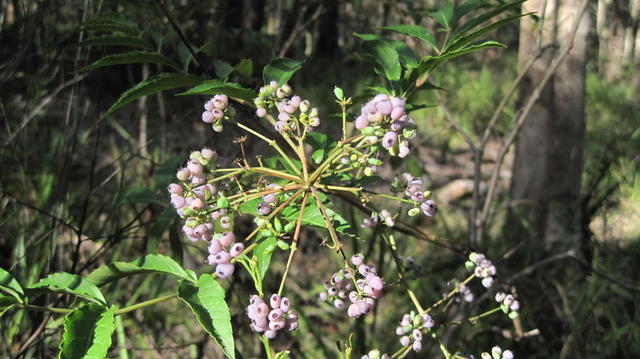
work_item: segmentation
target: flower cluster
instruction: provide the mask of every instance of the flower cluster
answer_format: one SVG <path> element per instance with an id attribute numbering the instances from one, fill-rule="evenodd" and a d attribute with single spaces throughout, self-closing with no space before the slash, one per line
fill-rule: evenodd
<path id="1" fill-rule="evenodd" d="M 374 137 L 368 141 L 375 143 L 380 141 L 383 148 L 387 149 L 391 155 L 403 158 L 410 154 L 409 145 L 407 140 L 416 136 L 415 121 L 406 114 L 405 109 L 405 100 L 397 97 L 391 97 L 385 94 L 378 94 L 371 100 L 364 105 L 361 110 L 361 114 L 355 119 L 355 127 L 368 137 Z"/>
<path id="2" fill-rule="evenodd" d="M 484 352 L 481 354 L 481 358 L 484 359 L 513 359 L 514 355 L 510 350 L 506 350 L 502 351 L 501 347 L 495 346 L 491 349 L 491 354 Z"/>
<path id="3" fill-rule="evenodd" d="M 253 100 L 257 108 L 256 115 L 261 118 L 266 116 L 268 110 L 275 107 L 278 110 L 277 121 L 274 126 L 277 131 L 281 133 L 289 133 L 301 129 L 301 125 L 305 127 L 309 131 L 320 125 L 320 121 L 317 108 L 311 108 L 308 100 L 303 100 L 300 96 L 294 95 L 290 86 L 286 83 L 281 86 L 275 81 L 271 81 L 268 85 L 261 87 L 259 91 L 258 97 Z"/>
<path id="4" fill-rule="evenodd" d="M 250 303 L 247 309 L 247 314 L 251 321 L 251 329 L 259 333 L 263 333 L 269 339 L 275 338 L 277 331 L 286 328 L 290 331 L 298 329 L 298 314 L 291 307 L 291 303 L 287 297 L 282 297 L 277 294 L 274 294 L 270 297 L 269 304 L 265 303 L 257 294 L 250 297 Z"/>
<path id="5" fill-rule="evenodd" d="M 232 219 L 228 214 L 229 202 L 223 194 L 226 185 L 216 185 L 208 182 L 213 176 L 216 167 L 217 153 L 213 150 L 206 147 L 201 150 L 192 152 L 186 165 L 177 171 L 176 176 L 180 183 L 171 183 L 167 188 L 171 196 L 171 204 L 185 221 L 182 230 L 192 242 L 204 241 L 208 242 L 209 255 L 207 259 L 208 263 L 216 266 L 216 273 L 221 278 L 229 277 L 234 271 L 234 266 L 230 262 L 232 258 L 240 254 L 244 249 L 244 244 L 235 242 L 235 236 L 230 230 L 232 226 Z"/>
<path id="6" fill-rule="evenodd" d="M 410 210 L 410 214 L 418 214 L 420 210 L 428 217 L 432 217 L 436 215 L 437 211 L 437 207 L 434 201 L 426 198 L 430 195 L 430 192 L 422 192 L 423 184 L 423 180 L 419 178 L 414 178 L 410 173 L 404 173 L 402 176 L 404 183 L 406 186 L 404 192 L 405 195 L 418 205 L 420 206 L 420 209 L 416 208 Z"/>
<path id="7" fill-rule="evenodd" d="M 216 94 L 215 96 L 204 104 L 205 111 L 202 114 L 202 121 L 206 123 L 212 124 L 212 127 L 215 132 L 222 132 L 223 128 L 222 123 L 224 119 L 228 120 L 235 116 L 235 111 L 232 106 L 229 105 L 229 101 L 227 96 L 223 94 Z"/>
<path id="8" fill-rule="evenodd" d="M 426 313 L 419 315 L 412 311 L 410 314 L 405 314 L 402 319 L 399 326 L 395 330 L 396 335 L 400 336 L 400 342 L 403 347 L 411 346 L 413 350 L 417 352 L 422 349 L 423 330 L 428 330 L 434 326 L 434 322 L 430 315 Z"/>
<path id="9" fill-rule="evenodd" d="M 498 292 L 495 296 L 495 300 L 500 304 L 500 307 L 504 313 L 508 314 L 511 319 L 518 317 L 520 308 L 520 303 L 513 295 L 509 294 L 508 295 L 502 292 Z"/>
<path id="10" fill-rule="evenodd" d="M 208 249 L 209 255 L 207 260 L 210 265 L 216 265 L 215 273 L 219 278 L 223 279 L 232 275 L 234 271 L 234 266 L 231 262 L 232 259 L 240 255 L 245 248 L 244 244 L 240 242 L 235 243 L 236 238 L 232 231 L 215 234 L 209 243 Z M 224 248 L 228 246 L 228 250 Z"/>
<path id="11" fill-rule="evenodd" d="M 381 354 L 379 350 L 375 349 L 368 352 L 370 353 L 367 354 L 362 356 L 361 359 L 391 359 L 391 356 L 385 353 L 386 354 Z"/>
<path id="12" fill-rule="evenodd" d="M 362 220 L 361 227 L 366 228 L 371 228 L 377 226 L 380 221 L 385 225 L 392 228 L 395 224 L 394 218 L 387 209 L 383 209 L 378 213 L 372 212 L 371 216 Z"/>
<path id="13" fill-rule="evenodd" d="M 369 312 L 375 305 L 375 301 L 382 296 L 384 285 L 383 279 L 377 275 L 377 269 L 373 266 L 364 265 L 364 258 L 361 254 L 357 254 L 351 257 L 352 264 L 358 268 L 357 272 L 353 273 L 348 267 L 332 275 L 331 279 L 325 283 L 326 292 L 321 292 L 318 298 L 322 301 L 327 301 L 333 304 L 337 309 L 342 309 L 346 307 L 345 299 L 348 297 L 351 303 L 346 310 L 349 317 L 356 318 Z M 357 290 L 353 290 L 353 281 L 357 286 Z"/>
<path id="14" fill-rule="evenodd" d="M 486 259 L 485 255 L 480 253 L 473 252 L 469 256 L 469 260 L 465 264 L 466 268 L 474 271 L 475 276 L 482 279 L 482 284 L 486 289 L 492 286 L 494 282 L 493 276 L 497 273 L 496 268 L 490 260 Z"/>
<path id="15" fill-rule="evenodd" d="M 463 299 L 467 302 L 472 302 L 474 299 L 474 295 L 471 291 L 469 287 L 465 285 L 460 285 L 459 290 L 459 292 Z"/>

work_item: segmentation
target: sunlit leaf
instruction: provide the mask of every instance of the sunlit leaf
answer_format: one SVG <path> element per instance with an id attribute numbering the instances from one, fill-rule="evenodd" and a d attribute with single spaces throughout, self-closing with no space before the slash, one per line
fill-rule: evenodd
<path id="1" fill-rule="evenodd" d="M 227 96 L 247 102 L 251 102 L 255 96 L 255 94 L 251 89 L 247 89 L 236 83 L 226 82 L 217 79 L 205 81 L 198 85 L 182 93 L 178 94 L 179 96 L 184 95 L 212 95 L 220 93 L 226 94 Z"/>
<path id="2" fill-rule="evenodd" d="M 127 104 L 141 97 L 167 90 L 172 89 L 185 87 L 195 85 L 203 80 L 197 76 L 191 75 L 186 75 L 175 73 L 161 73 L 142 81 L 133 87 L 122 93 L 120 97 L 108 110 L 105 115 L 109 115 Z"/>
<path id="3" fill-rule="evenodd" d="M 78 275 L 64 272 L 60 272 L 51 274 L 35 283 L 35 284 L 25 289 L 25 293 L 30 296 L 46 292 L 65 293 L 75 295 L 89 300 L 102 305 L 106 305 L 106 299 L 98 287 L 92 282 Z"/>
<path id="4" fill-rule="evenodd" d="M 60 348 L 59 359 L 101 359 L 106 357 L 108 350 L 112 343 L 111 336 L 115 329 L 114 318 L 115 307 L 108 309 L 104 307 L 92 304 L 88 304 L 73 311 L 66 316 L 64 322 L 64 332 Z"/>
<path id="5" fill-rule="evenodd" d="M 230 314 L 229 309 L 225 300 L 225 291 L 213 278 L 210 274 L 203 274 L 196 284 L 181 280 L 178 289 L 178 295 L 190 308 L 195 315 L 198 321 L 206 331 L 217 343 L 228 358 L 235 359 L 235 348 Z"/>
<path id="6" fill-rule="evenodd" d="M 96 269 L 87 276 L 87 279 L 98 286 L 102 286 L 113 281 L 123 278 L 143 273 L 157 273 L 166 274 L 191 281 L 197 280 L 179 264 L 170 257 L 157 254 L 149 254 L 130 262 L 115 262 L 104 265 Z"/>
<path id="7" fill-rule="evenodd" d="M 275 58 L 264 68 L 263 73 L 263 78 L 265 83 L 272 81 L 277 81 L 279 85 L 286 83 L 293 75 L 297 71 L 302 67 L 303 62 L 287 58 Z"/>

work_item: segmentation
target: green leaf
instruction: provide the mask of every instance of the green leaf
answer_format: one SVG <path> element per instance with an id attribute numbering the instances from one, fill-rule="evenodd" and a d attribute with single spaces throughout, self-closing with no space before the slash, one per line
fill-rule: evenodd
<path id="1" fill-rule="evenodd" d="M 87 276 L 87 279 L 97 286 L 102 286 L 115 280 L 143 273 L 159 273 L 172 275 L 190 281 L 195 282 L 196 278 L 189 273 L 178 263 L 169 257 L 157 254 L 149 254 L 130 262 L 115 262 L 104 265 L 96 269 Z"/>
<path id="2" fill-rule="evenodd" d="M 142 32 L 136 26 L 116 15 L 112 14 L 106 14 L 91 19 L 80 25 L 77 31 L 90 31 L 113 32 L 119 32 L 134 36 Z"/>
<path id="3" fill-rule="evenodd" d="M 447 47 L 447 51 L 456 50 L 470 43 L 486 33 L 505 25 L 513 21 L 522 17 L 529 15 L 533 13 L 528 13 L 524 14 L 518 14 L 504 18 L 480 29 L 473 32 L 467 35 L 459 37 L 453 37 L 453 39 L 450 46 Z"/>
<path id="4" fill-rule="evenodd" d="M 277 238 L 275 237 L 269 237 L 264 240 L 258 244 L 254 250 L 253 254 L 257 261 L 258 268 L 261 280 L 262 278 L 263 280 L 269 268 L 271 258 L 276 246 Z"/>
<path id="5" fill-rule="evenodd" d="M 154 50 L 153 45 L 147 41 L 138 37 L 122 35 L 104 35 L 106 36 L 101 36 L 89 38 L 76 44 L 72 44 L 69 48 L 74 48 L 82 46 L 119 46 L 126 47 L 139 48 L 147 50 L 152 51 Z"/>
<path id="6" fill-rule="evenodd" d="M 177 71 L 181 71 L 179 67 L 174 61 L 167 57 L 158 53 L 142 51 L 130 51 L 106 56 L 73 72 L 83 72 L 92 70 L 103 67 L 122 64 L 143 63 L 153 63 L 165 65 L 171 67 Z"/>
<path id="7" fill-rule="evenodd" d="M 328 229 L 321 211 L 316 203 L 310 203 L 305 208 L 302 221 L 302 225 L 308 225 Z M 349 223 L 340 215 L 329 208 L 325 208 L 327 214 L 331 220 L 333 226 L 336 231 L 350 237 L 356 237 L 355 232 Z M 283 215 L 290 221 L 297 221 L 300 211 L 301 210 L 289 207 L 282 211 Z"/>
<path id="8" fill-rule="evenodd" d="M 472 19 L 466 22 L 458 29 L 454 32 L 452 38 L 456 39 L 463 34 L 487 21 L 496 16 L 510 9 L 514 8 L 518 6 L 526 0 L 519 0 L 514 2 L 505 4 L 497 7 L 490 11 Z"/>
<path id="9" fill-rule="evenodd" d="M 218 344 L 228 358 L 235 359 L 235 349 L 229 309 L 225 300 L 225 290 L 213 278 L 210 274 L 203 274 L 198 281 L 197 286 L 190 282 L 180 281 L 178 289 L 178 297 L 184 301 L 188 305 L 195 315 L 198 321 L 207 332 Z"/>
<path id="10" fill-rule="evenodd" d="M 415 68 L 419 66 L 419 58 L 411 48 L 403 42 L 394 40 L 388 43 L 395 49 L 398 54 L 399 59 L 401 64 L 410 69 Z"/>
<path id="11" fill-rule="evenodd" d="M 126 188 L 115 196 L 113 204 L 115 206 L 126 204 L 143 203 L 153 203 L 158 204 L 163 206 L 167 206 L 168 202 L 166 199 L 162 198 L 155 194 L 153 190 L 145 187 L 129 187 L 131 188 Z"/>
<path id="12" fill-rule="evenodd" d="M 12 296 L 21 301 L 24 296 L 24 292 L 21 286 L 13 276 L 9 272 L 2 268 L 0 268 L 0 291 L 8 294 Z"/>
<path id="13" fill-rule="evenodd" d="M 102 305 L 106 305 L 106 300 L 99 288 L 92 282 L 80 276 L 74 274 L 63 272 L 54 273 L 47 276 L 25 290 L 26 294 L 30 296 L 44 292 L 66 293 L 78 296 Z"/>
<path id="14" fill-rule="evenodd" d="M 186 75 L 175 73 L 160 73 L 141 82 L 122 93 L 120 97 L 108 110 L 105 114 L 105 116 L 111 114 L 125 105 L 141 97 L 167 90 L 184 87 L 191 86 L 202 81 L 198 76 L 190 75 Z"/>
<path id="15" fill-rule="evenodd" d="M 447 30 L 451 28 L 451 22 L 453 18 L 453 7 L 451 3 L 447 0 L 437 12 L 430 13 L 429 16 L 433 18 L 437 22 Z"/>
<path id="16" fill-rule="evenodd" d="M 216 75 L 220 80 L 225 81 L 227 80 L 229 75 L 234 71 L 234 68 L 228 63 L 224 61 L 220 60 L 215 60 L 213 61 L 214 71 Z"/>
<path id="17" fill-rule="evenodd" d="M 248 59 L 243 59 L 237 64 L 233 67 L 235 71 L 244 77 L 248 79 L 252 78 L 253 72 L 253 64 L 252 60 L 247 58 Z"/>
<path id="18" fill-rule="evenodd" d="M 363 46 L 368 58 L 369 58 L 377 63 L 376 72 L 390 81 L 396 81 L 400 79 L 402 69 L 401 68 L 399 55 L 394 46 L 387 40 L 376 35 L 354 33 L 354 35 L 365 41 Z"/>
<path id="19" fill-rule="evenodd" d="M 442 60 L 449 60 L 456 57 L 469 53 L 480 50 L 488 48 L 494 48 L 499 47 L 506 48 L 507 46 L 501 43 L 494 41 L 487 41 L 482 43 L 465 47 L 445 54 L 442 56 Z"/>
<path id="20" fill-rule="evenodd" d="M 158 245 L 161 240 L 163 234 L 172 224 L 179 216 L 177 214 L 175 208 L 169 207 L 164 209 L 156 219 L 154 223 L 149 232 L 149 236 L 147 242 L 147 252 L 152 253 L 158 253 Z"/>
<path id="21" fill-rule="evenodd" d="M 60 348 L 59 359 L 101 359 L 106 357 L 108 350 L 112 343 L 111 336 L 115 329 L 114 318 L 115 306 L 109 309 L 93 304 L 89 304 L 75 310 L 67 315 L 64 322 L 64 333 Z"/>
<path id="22" fill-rule="evenodd" d="M 486 0 L 469 0 L 464 3 L 460 5 L 457 6 L 454 10 L 454 20 L 458 20 L 459 19 L 468 13 L 476 9 L 486 2 Z"/>
<path id="23" fill-rule="evenodd" d="M 323 160 L 325 155 L 325 150 L 323 149 L 319 149 L 315 151 L 314 151 L 311 157 L 314 164 L 318 164 L 322 163 Z"/>
<path id="24" fill-rule="evenodd" d="M 246 102 L 251 102 L 255 96 L 255 94 L 251 89 L 247 89 L 236 83 L 226 82 L 216 79 L 212 80 L 207 80 L 183 93 L 178 94 L 178 96 L 187 95 L 212 95 L 220 93 L 223 93 L 230 97 L 242 100 Z"/>
<path id="25" fill-rule="evenodd" d="M 392 26 L 382 27 L 381 29 L 395 32 L 410 36 L 421 40 L 431 45 L 435 49 L 437 49 L 437 43 L 434 36 L 425 28 L 420 26 L 414 25 L 396 25 Z"/>
<path id="26" fill-rule="evenodd" d="M 239 210 L 241 213 L 248 214 L 256 216 L 258 215 L 257 209 L 258 205 L 262 202 L 262 198 L 258 197 L 248 201 L 244 202 L 240 205 Z"/>
<path id="27" fill-rule="evenodd" d="M 277 81 L 279 85 L 286 83 L 293 75 L 297 71 L 302 67 L 303 62 L 287 58 L 274 58 L 263 70 L 263 78 L 265 83 L 272 81 Z"/>
<path id="28" fill-rule="evenodd" d="M 19 303 L 18 299 L 12 296 L 6 296 L 2 294 L 0 294 L 0 318 L 9 310 L 18 303 Z"/>

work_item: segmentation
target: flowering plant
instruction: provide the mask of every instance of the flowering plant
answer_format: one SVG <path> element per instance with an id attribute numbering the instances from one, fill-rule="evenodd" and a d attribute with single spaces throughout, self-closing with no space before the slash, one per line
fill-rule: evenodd
<path id="1" fill-rule="evenodd" d="M 110 263 L 98 268 L 85 277 L 70 273 L 55 273 L 24 289 L 2 269 L 3 299 L 9 306 L 67 314 L 60 357 L 72 357 L 82 351 L 104 358 L 110 345 L 115 316 L 177 297 L 188 305 L 201 325 L 219 345 L 226 357 L 235 358 L 236 351 L 230 312 L 226 298 L 225 283 L 234 280 L 238 263 L 252 279 L 255 294 L 241 300 L 246 307 L 245 325 L 261 337 L 266 357 L 287 357 L 287 349 L 276 353 L 269 342 L 283 332 L 299 330 L 301 313 L 287 295 L 288 278 L 305 230 L 317 231 L 326 237 L 318 243 L 335 255 L 337 265 L 326 270 L 328 278 L 317 300 L 346 311 L 345 320 L 364 318 L 383 303 L 388 287 L 397 288 L 410 299 L 414 307 L 405 315 L 398 314 L 399 349 L 393 354 L 382 354 L 377 348 L 363 354 L 363 358 L 398 358 L 421 350 L 430 339 L 448 359 L 466 357 L 460 350 L 452 351 L 441 341 L 439 332 L 452 323 L 445 322 L 445 308 L 462 296 L 465 301 L 473 301 L 472 280 L 477 277 L 485 289 L 496 287 L 499 279 L 497 267 L 481 253 L 472 252 L 466 265 L 472 273 L 462 281 L 452 281 L 452 288 L 436 302 L 425 308 L 409 284 L 409 273 L 416 269 L 415 260 L 404 257 L 397 247 L 397 233 L 429 240 L 458 252 L 467 252 L 430 236 L 409 222 L 408 217 L 423 216 L 431 219 L 437 216 L 438 209 L 422 178 L 406 173 L 388 179 L 392 188 L 377 191 L 372 185 L 381 181 L 378 171 L 392 158 L 401 160 L 412 155 L 410 143 L 420 130 L 410 112 L 422 106 L 410 103 L 414 92 L 425 85 L 433 71 L 448 60 L 480 49 L 504 46 L 494 41 L 473 42 L 488 31 L 520 16 L 511 16 L 486 25 L 489 20 L 518 4 L 504 5 L 461 24 L 462 17 L 479 8 L 479 1 L 469 1 L 456 7 L 448 2 L 431 16 L 447 35 L 440 44 L 427 29 L 413 25 L 390 26 L 383 29 L 409 36 L 434 48 L 433 55 L 420 57 L 403 42 L 374 34 L 359 34 L 367 57 L 373 60 L 375 71 L 384 79 L 386 86 L 374 88 L 366 102 L 359 104 L 336 86 L 333 95 L 339 108 L 340 128 L 338 136 L 330 135 L 324 119 L 331 110 L 315 108 L 310 100 L 303 98 L 287 83 L 302 63 L 289 59 L 276 57 L 263 71 L 265 83 L 257 92 L 225 79 L 200 81 L 192 75 L 162 74 L 146 80 L 127 92 L 107 111 L 107 115 L 155 88 L 168 89 L 194 85 L 185 95 L 208 95 L 200 118 L 216 132 L 222 132 L 233 126 L 262 141 L 273 150 L 273 156 L 249 158 L 244 136 L 234 141 L 242 155 L 229 166 L 220 158 L 215 148 L 204 147 L 191 153 L 175 174 L 175 182 L 168 185 L 168 201 L 182 220 L 182 232 L 187 240 L 205 249 L 203 274 L 184 268 L 169 256 L 149 254 L 134 261 Z M 139 273 L 161 273 L 178 278 L 177 292 L 122 308 L 109 304 L 99 288 L 110 282 Z M 396 269 L 395 275 L 369 264 L 372 260 L 359 253 L 349 253 L 349 241 L 360 241 L 353 224 L 331 206 L 334 201 L 344 201 L 365 214 L 360 226 L 376 232 L 372 240 L 380 241 L 384 250 L 391 253 Z M 277 249 L 289 252 L 276 292 L 266 297 L 264 287 L 272 255 Z M 29 304 L 29 298 L 43 292 L 70 294 L 83 299 L 68 309 Z M 515 320 L 521 307 L 513 295 L 500 292 L 495 296 L 499 306 L 484 313 L 466 318 L 463 322 L 470 323 L 502 310 Z M 234 225 L 241 216 L 250 216 L 254 224 L 248 235 L 240 236 Z M 90 323 L 91 337 L 79 342 L 86 323 Z M 350 358 L 352 348 L 345 343 L 340 355 Z M 240 115 L 239 107 L 251 109 L 252 116 Z M 511 351 L 500 352 L 501 358 L 513 358 Z"/>

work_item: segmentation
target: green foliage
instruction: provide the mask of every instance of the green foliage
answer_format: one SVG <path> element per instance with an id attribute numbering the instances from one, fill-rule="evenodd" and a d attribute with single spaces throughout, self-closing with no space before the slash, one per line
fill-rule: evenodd
<path id="1" fill-rule="evenodd" d="M 131 52 L 119 53 L 106 56 L 86 66 L 80 68 L 75 72 L 85 72 L 108 66 L 124 64 L 143 63 L 152 63 L 165 65 L 171 67 L 177 71 L 180 70 L 179 66 L 171 59 L 163 55 L 154 52 L 136 51 L 129 51 Z"/>
<path id="2" fill-rule="evenodd" d="M 185 281 L 180 281 L 178 292 L 178 296 L 188 305 L 195 315 L 198 321 L 207 332 L 218 344 L 228 358 L 235 359 L 235 349 L 229 309 L 225 300 L 225 291 L 215 280 L 210 274 L 203 274 L 199 279 L 197 284 Z"/>
<path id="3" fill-rule="evenodd" d="M 269 83 L 271 81 L 277 81 L 279 86 L 285 83 L 293 76 L 293 74 L 297 71 L 302 67 L 303 62 L 291 59 L 285 58 L 275 58 L 263 69 L 263 79 L 265 83 Z"/>
<path id="4" fill-rule="evenodd" d="M 247 102 L 249 102 L 255 97 L 255 93 L 251 90 L 245 88 L 238 84 L 226 82 L 216 79 L 214 80 L 210 80 L 204 81 L 198 85 L 178 95 L 211 95 L 219 93 L 222 93 L 230 97 Z"/>
<path id="5" fill-rule="evenodd" d="M 88 304 L 73 311 L 66 316 L 64 322 L 64 334 L 60 346 L 59 359 L 101 359 L 106 357 L 108 349 L 111 345 L 111 336 L 115 329 L 114 320 L 115 307 L 107 308 L 93 304 Z"/>
<path id="6" fill-rule="evenodd" d="M 114 112 L 129 103 L 141 97 L 167 90 L 191 86 L 202 81 L 200 78 L 196 76 L 173 73 L 161 73 L 142 81 L 122 94 L 118 100 L 109 108 L 105 114 L 105 116 Z"/>
<path id="7" fill-rule="evenodd" d="M 159 273 L 172 275 L 185 280 L 195 282 L 197 277 L 190 271 L 186 271 L 182 266 L 169 257 L 156 254 L 149 254 L 130 262 L 115 262 L 101 266 L 89 274 L 86 279 L 98 286 L 102 286 L 113 281 L 135 275 L 145 273 Z"/>
<path id="8" fill-rule="evenodd" d="M 126 204 L 147 203 L 152 203 L 157 204 L 163 206 L 167 205 L 166 201 L 154 193 L 151 189 L 143 187 L 130 187 L 132 188 L 127 188 L 117 194 L 114 199 L 113 204 L 114 206 L 118 206 Z"/>
<path id="9" fill-rule="evenodd" d="M 25 294 L 28 296 L 38 295 L 44 292 L 57 293 L 65 293 L 74 295 L 83 298 L 101 305 L 106 306 L 107 302 L 103 294 L 95 284 L 85 278 L 71 273 L 60 272 L 51 274 L 25 289 Z"/>
<path id="10" fill-rule="evenodd" d="M 21 286 L 13 276 L 7 271 L 0 267 L 0 291 L 10 295 L 19 300 L 24 297 L 24 292 Z"/>

